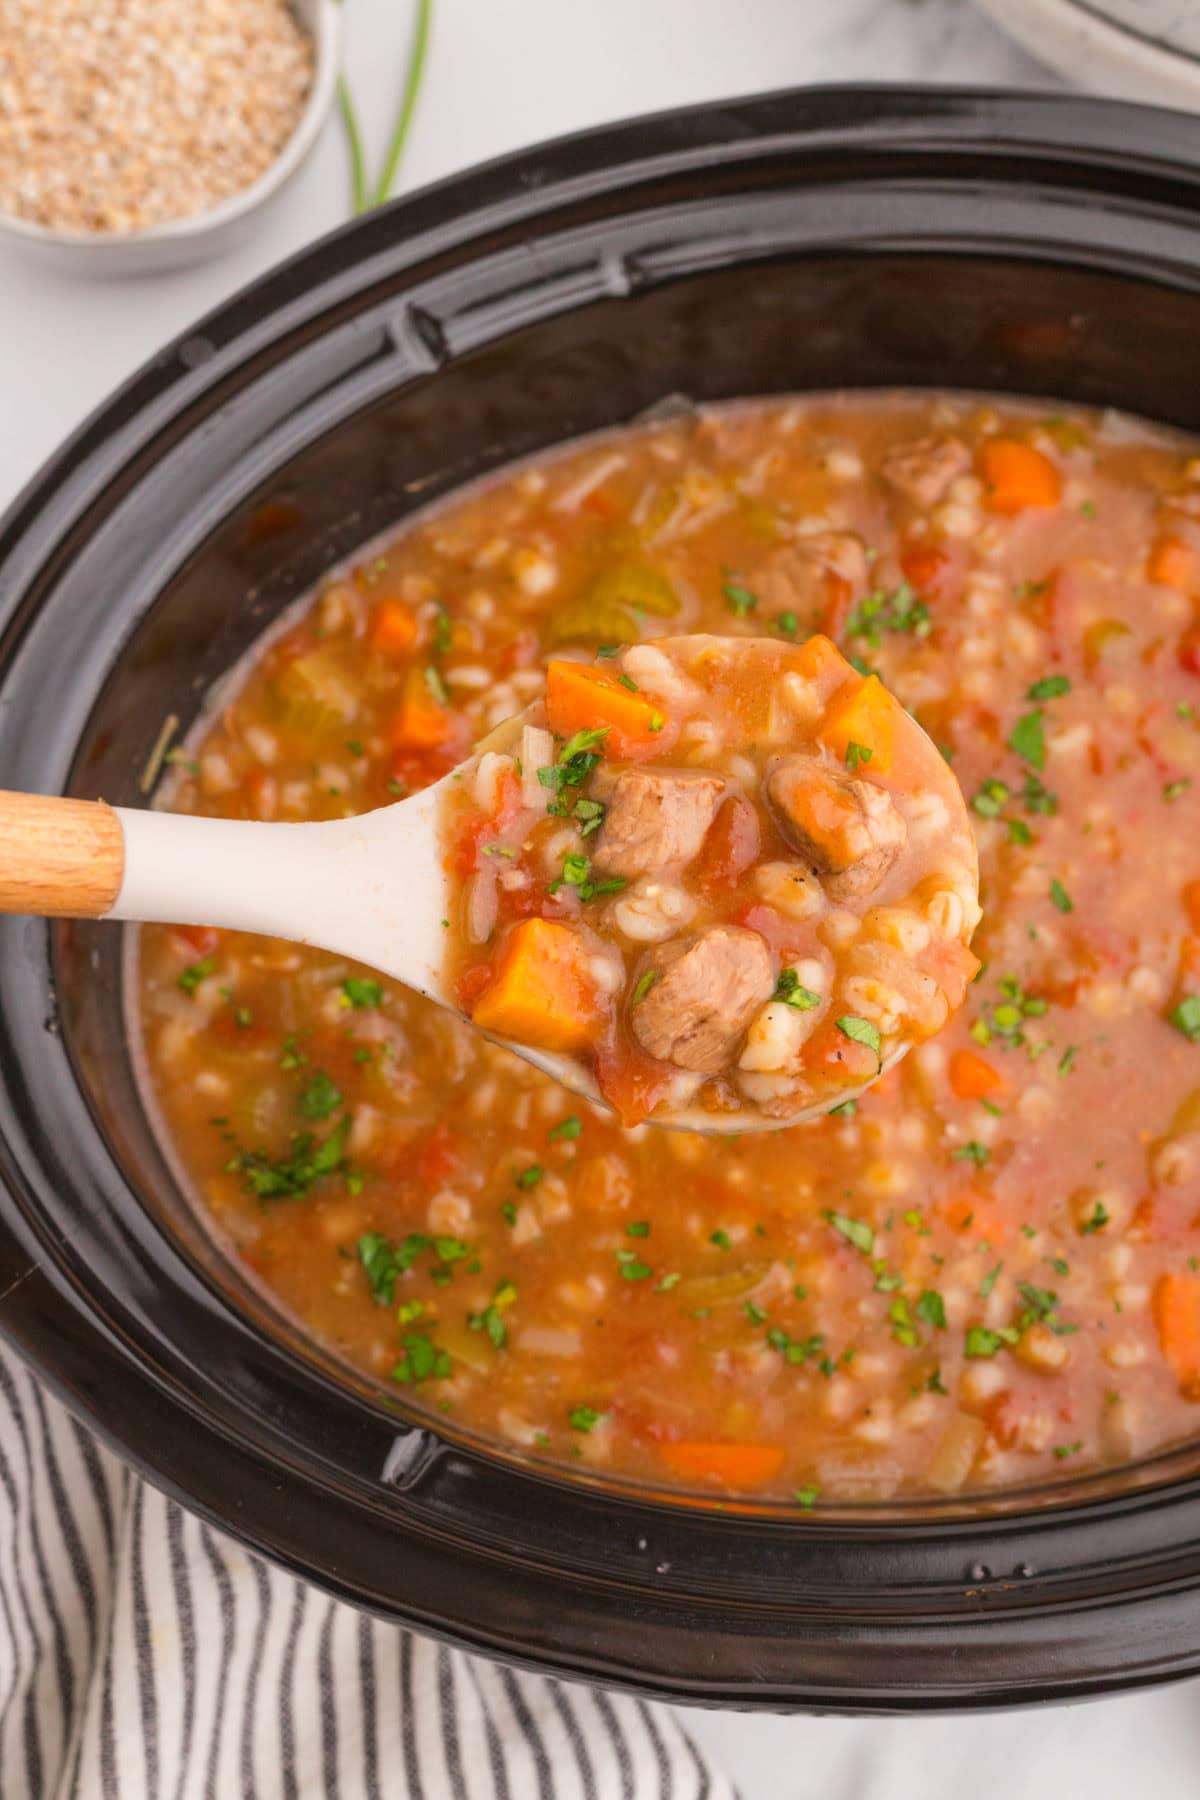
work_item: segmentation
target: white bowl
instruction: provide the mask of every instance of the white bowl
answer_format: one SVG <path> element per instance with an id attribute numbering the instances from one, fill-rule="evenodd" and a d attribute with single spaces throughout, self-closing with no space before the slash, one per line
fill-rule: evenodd
<path id="1" fill-rule="evenodd" d="M 269 168 L 255 182 L 209 210 L 130 233 L 95 233 L 51 228 L 0 212 L 0 244 L 11 243 L 77 273 L 93 275 L 136 274 L 181 267 L 226 250 L 251 233 L 257 211 L 272 200 L 299 170 L 314 146 L 335 98 L 339 64 L 342 8 L 335 0 L 288 0 L 292 10 L 314 45 L 313 83 L 297 127 Z"/>
<path id="2" fill-rule="evenodd" d="M 1200 101 L 1200 9 L 1184 0 L 977 0 L 977 4 L 1000 26 L 1036 56 L 1085 88 L 1107 95 L 1193 110 Z"/>

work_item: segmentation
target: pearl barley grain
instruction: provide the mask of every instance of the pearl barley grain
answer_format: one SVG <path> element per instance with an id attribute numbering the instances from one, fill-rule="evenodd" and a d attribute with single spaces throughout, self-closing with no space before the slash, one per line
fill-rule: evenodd
<path id="1" fill-rule="evenodd" d="M 253 184 L 277 158 L 299 123 L 313 80 L 313 47 L 284 0 L 0 0 L 0 212 L 43 226 L 99 235 L 132 232 L 202 213 Z"/>

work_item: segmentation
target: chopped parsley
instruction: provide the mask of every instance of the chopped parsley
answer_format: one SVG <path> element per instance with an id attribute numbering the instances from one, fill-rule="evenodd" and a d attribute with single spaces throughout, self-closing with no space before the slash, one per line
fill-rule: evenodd
<path id="1" fill-rule="evenodd" d="M 1074 910 L 1073 902 L 1062 883 L 1056 878 L 1050 883 L 1050 896 L 1053 904 L 1061 913 L 1068 914 Z"/>
<path id="2" fill-rule="evenodd" d="M 423 673 L 426 686 L 431 696 L 437 705 L 444 707 L 449 704 L 449 696 L 441 674 L 437 668 L 431 664 L 425 666 Z"/>
<path id="3" fill-rule="evenodd" d="M 945 1330 L 947 1323 L 944 1300 L 940 1292 L 926 1288 L 920 1295 L 915 1308 L 918 1317 L 932 1327 Z"/>
<path id="4" fill-rule="evenodd" d="M 402 1384 L 417 1383 L 430 1379 L 445 1379 L 451 1374 L 451 1362 L 447 1353 L 438 1349 L 426 1334 L 406 1334 L 403 1339 L 406 1354 L 391 1372 L 392 1379 Z"/>
<path id="5" fill-rule="evenodd" d="M 645 998 L 661 978 L 661 971 L 657 969 L 651 969 L 644 972 L 635 985 L 631 998 L 631 1005 L 637 1005 Z"/>
<path id="6" fill-rule="evenodd" d="M 989 1358 L 995 1355 L 1002 1346 L 1015 1344 L 1020 1338 L 1019 1331 L 1011 1327 L 1000 1327 L 993 1329 L 974 1325 L 966 1331 L 964 1351 L 966 1358 Z"/>
<path id="7" fill-rule="evenodd" d="M 998 778 L 988 777 L 981 785 L 971 802 L 972 809 L 981 817 L 994 818 L 998 816 L 1010 796 L 1010 788 Z"/>
<path id="8" fill-rule="evenodd" d="M 1058 801 L 1056 796 L 1048 790 L 1037 776 L 1030 774 L 1025 779 L 1021 797 L 1027 811 L 1035 815 L 1052 816 L 1058 812 Z"/>
<path id="9" fill-rule="evenodd" d="M 874 1230 L 868 1223 L 839 1212 L 827 1211 L 823 1214 L 828 1223 L 851 1243 L 854 1248 L 866 1255 L 870 1255 L 874 1247 Z"/>
<path id="10" fill-rule="evenodd" d="M 625 1248 L 619 1248 L 614 1253 L 623 1279 L 629 1281 L 638 1281 L 649 1279 L 653 1273 L 652 1268 L 639 1258 L 635 1251 Z"/>
<path id="11" fill-rule="evenodd" d="M 551 791 L 553 797 L 547 802 L 547 811 L 556 816 L 566 816 L 571 809 L 563 790 L 582 787 L 602 759 L 602 747 L 610 727 L 588 728 L 575 734 L 563 744 L 553 765 L 540 767 L 536 772 L 539 783 Z"/>
<path id="12" fill-rule="evenodd" d="M 852 774 L 860 768 L 871 761 L 874 750 L 851 740 L 847 745 L 845 756 L 846 767 Z"/>
<path id="13" fill-rule="evenodd" d="M 809 1010 L 821 1005 L 821 996 L 800 983 L 796 970 L 791 967 L 786 967 L 781 970 L 772 999 L 782 1002 L 798 1010 Z"/>
<path id="14" fill-rule="evenodd" d="M 1168 1015 L 1169 1022 L 1191 1042 L 1200 1044 L 1200 994 L 1191 994 L 1185 996 L 1180 1002 Z"/>
<path id="15" fill-rule="evenodd" d="M 1185 777 L 1166 784 L 1163 789 L 1163 797 L 1166 802 L 1171 803 L 1181 797 L 1192 785 L 1190 778 Z"/>
<path id="16" fill-rule="evenodd" d="M 872 648 L 879 648 L 885 633 L 906 633 L 919 638 L 927 637 L 933 627 L 929 607 L 918 599 L 908 582 L 903 582 L 891 592 L 877 591 L 868 595 L 854 607 L 846 623 L 845 632 L 846 637 L 863 637 Z"/>
<path id="17" fill-rule="evenodd" d="M 589 858 L 581 853 L 571 853 L 564 857 L 562 879 L 551 884 L 549 892 L 554 895 L 563 884 L 574 887 L 583 902 L 621 891 L 627 885 L 626 878 L 614 877 L 597 881 L 592 879 Z"/>
<path id="18" fill-rule="evenodd" d="M 248 1189 L 263 1201 L 304 1196 L 316 1181 L 343 1168 L 345 1141 L 352 1121 L 347 1114 L 326 1138 L 318 1143 L 311 1133 L 293 1136 L 288 1154 L 274 1161 L 262 1151 L 239 1151 L 226 1165 L 227 1172 L 243 1174 Z"/>
<path id="19" fill-rule="evenodd" d="M 1045 764 L 1044 715 L 1040 709 L 1022 716 L 1014 727 L 1009 739 L 1009 746 L 1021 759 L 1040 771 Z"/>
<path id="20" fill-rule="evenodd" d="M 1078 1440 L 1072 1443 L 1055 1446 L 1053 1453 L 1056 1459 L 1062 1460 L 1077 1454 L 1082 1448 L 1082 1441 Z"/>
<path id="21" fill-rule="evenodd" d="M 569 1115 L 550 1129 L 547 1134 L 549 1141 L 564 1141 L 577 1139 L 581 1134 L 583 1128 L 580 1119 L 575 1115 Z"/>
<path id="22" fill-rule="evenodd" d="M 514 1180 L 517 1187 L 524 1190 L 533 1188 L 543 1179 L 544 1170 L 538 1165 L 532 1165 L 514 1174 Z"/>
<path id="23" fill-rule="evenodd" d="M 383 994 L 382 983 L 372 978 L 360 978 L 350 977 L 342 983 L 341 1005 L 361 1009 L 377 1008 L 381 1005 Z"/>
<path id="24" fill-rule="evenodd" d="M 216 960 L 210 957 L 196 962 L 185 968 L 177 978 L 177 986 L 188 995 L 194 995 L 201 982 L 213 974 L 216 968 Z"/>
<path id="25" fill-rule="evenodd" d="M 793 1498 L 797 1505 L 805 1509 L 810 1509 L 815 1505 L 820 1493 L 819 1487 L 813 1484 L 809 1484 L 793 1491 Z"/>
<path id="26" fill-rule="evenodd" d="M 981 1279 L 979 1290 L 980 1296 L 985 1299 L 990 1297 L 996 1282 L 1003 1268 L 1003 1262 L 999 1262 Z"/>
<path id="27" fill-rule="evenodd" d="M 721 591 L 731 612 L 740 619 L 746 617 L 758 604 L 757 596 L 734 579 L 726 579 L 722 584 Z"/>
<path id="28" fill-rule="evenodd" d="M 771 628 L 784 636 L 794 636 L 799 627 L 798 615 L 793 610 L 786 610 L 777 614 L 770 622 Z"/>
<path id="29" fill-rule="evenodd" d="M 732 1248 L 731 1240 L 727 1232 L 721 1228 L 710 1233 L 709 1242 L 722 1250 L 728 1250 Z"/>
<path id="30" fill-rule="evenodd" d="M 605 1417 L 604 1413 L 588 1406 L 579 1406 L 571 1409 L 567 1418 L 571 1429 L 584 1434 L 590 1433 Z"/>
<path id="31" fill-rule="evenodd" d="M 284 1050 L 279 1062 L 280 1069 L 284 1071 L 291 1071 L 306 1064 L 308 1060 L 306 1055 L 299 1049 L 298 1042 L 295 1034 L 289 1033 L 284 1039 Z"/>
<path id="32" fill-rule="evenodd" d="M 505 1348 L 507 1341 L 507 1331 L 502 1314 L 518 1298 L 515 1284 L 506 1280 L 499 1284 L 489 1305 L 479 1313 L 468 1314 L 468 1325 L 471 1329 L 484 1331 L 496 1349 Z"/>
<path id="33" fill-rule="evenodd" d="M 1059 674 L 1045 677 L 1035 682 L 1027 691 L 1027 698 L 1036 702 L 1041 702 L 1068 694 L 1071 690 L 1071 681 L 1067 676 Z"/>
<path id="34" fill-rule="evenodd" d="M 971 1161 L 978 1167 L 986 1166 L 990 1161 L 991 1153 L 989 1148 L 975 1140 L 971 1140 L 957 1148 L 953 1153 L 953 1160 Z"/>
<path id="35" fill-rule="evenodd" d="M 1110 1221 L 1110 1216 L 1102 1201 L 1097 1200 L 1092 1212 L 1080 1227 L 1080 1235 L 1089 1235 L 1101 1231 Z"/>
<path id="36" fill-rule="evenodd" d="M 300 1110 L 307 1119 L 321 1120 L 327 1117 L 341 1105 L 343 1096 L 328 1074 L 323 1071 L 316 1071 L 303 1089 L 300 1098 Z"/>
<path id="37" fill-rule="evenodd" d="M 837 1029 L 850 1040 L 864 1045 L 871 1050 L 880 1061 L 882 1044 L 881 1036 L 878 1028 L 874 1023 L 854 1016 L 844 1015 L 836 1021 Z"/>
<path id="38" fill-rule="evenodd" d="M 907 1302 L 902 1295 L 897 1295 L 889 1307 L 888 1316 L 893 1328 L 893 1335 L 899 1342 L 907 1347 L 914 1347 L 920 1340 L 913 1324 Z"/>
<path id="39" fill-rule="evenodd" d="M 625 1229 L 625 1235 L 640 1238 L 649 1237 L 651 1230 L 651 1225 L 649 1221 L 633 1221 L 626 1224 Z"/>
<path id="40" fill-rule="evenodd" d="M 825 1340 L 821 1334 L 814 1334 L 806 1339 L 794 1339 L 777 1326 L 768 1330 L 766 1336 L 768 1345 L 781 1354 L 785 1362 L 793 1366 L 800 1366 L 823 1350 Z"/>
<path id="41" fill-rule="evenodd" d="M 607 808 L 603 803 L 587 798 L 578 798 L 575 803 L 571 815 L 578 823 L 581 837 L 585 837 L 600 828 L 606 815 Z"/>
<path id="42" fill-rule="evenodd" d="M 857 1114 L 858 1103 L 856 1098 L 852 1097 L 829 1110 L 829 1117 L 839 1116 L 852 1118 Z"/>
<path id="43" fill-rule="evenodd" d="M 767 1318 L 766 1312 L 755 1304 L 752 1300 L 747 1299 L 743 1304 L 746 1316 L 752 1325 L 757 1326 L 764 1324 Z"/>
<path id="44" fill-rule="evenodd" d="M 506 1223 L 511 1227 L 516 1224 L 517 1214 L 517 1208 L 515 1203 L 511 1201 L 505 1201 L 500 1206 L 499 1210 Z"/>

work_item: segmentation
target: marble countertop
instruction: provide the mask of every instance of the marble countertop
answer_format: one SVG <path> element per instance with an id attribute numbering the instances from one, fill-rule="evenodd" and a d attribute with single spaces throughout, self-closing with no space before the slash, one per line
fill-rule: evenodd
<path id="1" fill-rule="evenodd" d="M 644 111 L 794 84 L 871 79 L 1056 88 L 1060 80 L 1031 61 L 964 0 L 603 0 L 439 0 L 426 87 L 404 171 L 404 186 L 415 186 L 544 137 Z M 924 1719 L 854 1720 L 687 1713 L 687 1722 L 721 1757 L 749 1800 L 1015 1800 L 1036 1792 L 1112 1800 L 1140 1790 L 1159 1800 L 1193 1800 L 1200 1766 L 1200 1683 L 1090 1704 L 974 1719 L 933 1715 Z M 161 342 L 278 260 L 347 217 L 348 178 L 342 137 L 332 121 L 316 153 L 251 243 L 222 260 L 184 272 L 104 284 L 60 274 L 0 247 L 0 377 L 5 423 L 0 435 L 0 506 L 7 503 L 62 437 Z M 412 8 L 395 0 L 349 0 L 347 60 L 369 141 L 378 157 L 399 85 Z"/>
<path id="2" fill-rule="evenodd" d="M 801 83 L 864 79 L 1053 86 L 1058 82 L 1009 42 L 965 0 L 603 0 L 436 0 L 435 27 L 422 102 L 404 169 L 404 187 L 419 186 L 471 164 L 563 132 L 674 105 Z M 348 177 L 341 131 L 332 119 L 311 161 L 273 208 L 263 214 L 260 235 L 231 254 L 193 269 L 108 284 L 50 270 L 13 245 L 0 244 L 0 360 L 6 419 L 19 421 L 19 429 L 0 432 L 0 508 L 71 428 L 162 342 L 271 265 L 348 218 Z M 404 68 L 412 0 L 347 0 L 346 63 L 376 162 L 381 154 Z"/>

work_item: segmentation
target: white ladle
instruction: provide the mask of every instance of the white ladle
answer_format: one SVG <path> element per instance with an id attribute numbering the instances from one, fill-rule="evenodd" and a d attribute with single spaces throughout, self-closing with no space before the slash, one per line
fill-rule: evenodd
<path id="1" fill-rule="evenodd" d="M 0 791 L 0 912 L 218 927 L 284 938 L 346 956 L 375 968 L 442 1006 L 459 1011 L 444 982 L 449 895 L 440 840 L 440 815 L 446 787 L 474 766 L 478 754 L 417 795 L 351 819 L 296 824 L 237 821 Z M 820 1115 L 846 1097 L 835 1093 L 821 1103 L 782 1120 L 751 1112 L 713 1113 L 694 1106 L 654 1116 L 656 1124 L 711 1133 L 777 1129 Z M 587 1067 L 572 1058 L 504 1039 L 496 1039 L 576 1093 L 606 1105 Z M 489 744 L 519 732 L 523 714 L 489 735 Z M 885 1059 L 889 1068 L 906 1052 L 905 1044 Z"/>

